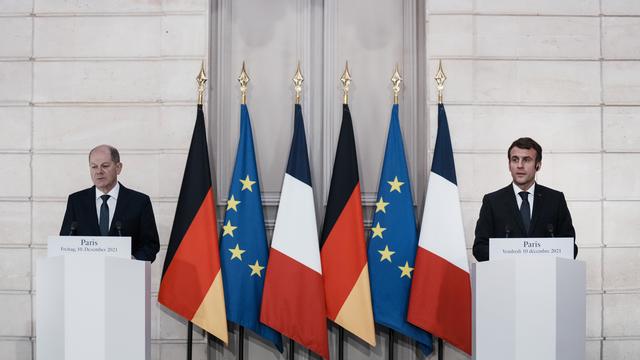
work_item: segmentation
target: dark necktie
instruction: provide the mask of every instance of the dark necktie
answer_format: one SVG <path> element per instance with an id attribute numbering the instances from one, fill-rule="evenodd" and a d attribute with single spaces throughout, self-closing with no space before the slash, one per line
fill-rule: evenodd
<path id="1" fill-rule="evenodd" d="M 524 191 L 520 192 L 519 193 L 519 194 L 522 199 L 522 203 L 520 208 L 520 212 L 523 223 L 527 234 L 529 233 L 530 221 L 530 205 L 528 199 L 528 192 Z"/>
<path id="2" fill-rule="evenodd" d="M 103 202 L 100 208 L 99 225 L 101 236 L 107 236 L 109 231 L 109 207 L 107 202 L 111 195 L 102 195 L 101 198 Z"/>

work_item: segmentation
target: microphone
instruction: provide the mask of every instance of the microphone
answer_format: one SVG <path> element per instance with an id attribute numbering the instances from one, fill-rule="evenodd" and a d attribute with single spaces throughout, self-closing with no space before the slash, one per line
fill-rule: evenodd
<path id="1" fill-rule="evenodd" d="M 547 224 L 547 230 L 550 236 L 551 237 L 555 237 L 554 234 L 554 228 L 553 224 L 549 224 L 551 223 Z"/>
<path id="2" fill-rule="evenodd" d="M 120 221 L 116 221 L 115 224 L 118 236 L 122 237 L 122 222 Z"/>
<path id="3" fill-rule="evenodd" d="M 70 227 L 69 236 L 73 236 L 75 235 L 77 231 L 78 223 L 77 221 L 72 221 L 70 225 Z"/>
<path id="4" fill-rule="evenodd" d="M 505 225 L 505 237 L 508 238 L 510 237 L 510 234 L 511 230 L 509 226 L 510 225 Z"/>

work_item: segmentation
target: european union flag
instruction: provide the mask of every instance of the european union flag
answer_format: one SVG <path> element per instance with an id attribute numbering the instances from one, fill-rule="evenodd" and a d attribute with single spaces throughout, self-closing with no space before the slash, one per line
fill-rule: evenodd
<path id="1" fill-rule="evenodd" d="M 430 334 L 408 323 L 406 319 L 413 269 L 418 242 L 418 237 L 412 199 L 411 189 L 398 115 L 398 104 L 393 104 L 383 166 L 381 174 L 370 236 L 368 243 L 368 259 L 374 317 L 376 323 L 383 325 L 415 340 L 426 355 L 432 353 L 432 338 Z"/>
<path id="2" fill-rule="evenodd" d="M 282 352 L 282 340 L 280 334 L 260 322 L 260 312 L 266 268 L 268 260 L 268 249 L 260 191 L 249 112 L 246 105 L 241 104 L 240 133 L 235 165 L 229 191 L 220 244 L 220 254 L 227 314 L 227 319 L 253 331 L 271 342 Z"/>

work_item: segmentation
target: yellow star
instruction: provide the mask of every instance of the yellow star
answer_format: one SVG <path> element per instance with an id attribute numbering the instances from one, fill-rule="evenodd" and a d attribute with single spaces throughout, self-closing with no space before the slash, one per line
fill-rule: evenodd
<path id="1" fill-rule="evenodd" d="M 378 250 L 378 251 L 381 255 L 380 263 L 381 262 L 384 260 L 387 260 L 392 263 L 391 256 L 396 253 L 395 252 L 389 250 L 388 245 L 386 245 L 384 250 Z"/>
<path id="2" fill-rule="evenodd" d="M 258 260 L 256 260 L 255 264 L 251 265 L 247 265 L 252 269 L 251 276 L 256 275 L 258 275 L 260 278 L 261 276 L 261 270 L 263 270 L 265 268 L 259 264 Z"/>
<path id="3" fill-rule="evenodd" d="M 383 238 L 382 232 L 386 230 L 386 228 L 385 228 L 380 227 L 379 221 L 374 228 L 373 226 L 371 229 L 373 232 L 373 234 L 372 239 L 376 237 L 377 236 L 381 238 Z"/>
<path id="4" fill-rule="evenodd" d="M 231 260 L 232 260 L 235 258 L 240 259 L 238 260 L 242 261 L 242 254 L 247 251 L 239 248 L 239 244 L 236 244 L 236 247 L 232 249 L 227 249 L 232 253 Z"/>
<path id="5" fill-rule="evenodd" d="M 237 212 L 237 205 L 241 203 L 241 201 L 235 200 L 234 196 L 232 194 L 231 197 L 227 202 L 227 211 L 231 209 L 232 209 Z"/>
<path id="6" fill-rule="evenodd" d="M 398 268 L 402 271 L 401 276 L 401 278 L 405 276 L 406 276 L 409 278 L 411 278 L 411 272 L 415 269 L 408 265 L 408 261 L 406 261 L 404 266 L 398 266 Z"/>
<path id="7" fill-rule="evenodd" d="M 223 226 L 223 231 L 224 229 L 223 236 L 228 235 L 234 236 L 233 232 L 237 227 L 238 226 L 233 226 L 230 221 L 229 219 L 227 223 L 227 224 Z"/>
<path id="8" fill-rule="evenodd" d="M 250 180 L 250 178 L 248 174 L 244 180 L 242 179 L 238 180 L 242 183 L 243 186 L 241 190 L 242 191 L 246 190 L 247 188 L 251 193 L 252 191 L 252 185 L 256 183 L 255 181 Z"/>
<path id="9" fill-rule="evenodd" d="M 401 186 L 405 183 L 398 181 L 397 175 L 393 181 L 387 181 L 390 186 L 391 186 L 390 192 L 392 192 L 395 190 L 397 190 L 400 194 L 401 190 Z"/>
<path id="10" fill-rule="evenodd" d="M 379 200 L 376 204 L 375 202 L 376 208 L 376 213 L 380 211 L 381 211 L 384 213 L 386 213 L 385 208 L 389 203 L 384 201 L 382 197 L 381 196 Z"/>

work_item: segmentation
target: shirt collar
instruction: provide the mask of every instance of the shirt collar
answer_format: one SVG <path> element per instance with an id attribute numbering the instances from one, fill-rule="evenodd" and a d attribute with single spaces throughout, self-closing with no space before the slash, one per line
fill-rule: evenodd
<path id="1" fill-rule="evenodd" d="M 116 185 L 105 195 L 108 195 L 116 200 L 117 200 L 119 193 L 120 187 L 119 182 L 116 182 Z M 95 197 L 97 201 L 101 196 L 106 194 L 102 193 L 96 186 L 95 191 Z"/>
<path id="2" fill-rule="evenodd" d="M 535 184 L 535 181 L 530 187 L 529 189 L 525 190 L 523 190 L 520 188 L 514 183 L 512 183 L 512 187 L 517 198 L 518 197 L 520 192 L 525 191 L 527 191 L 530 195 L 534 195 L 536 182 Z"/>

